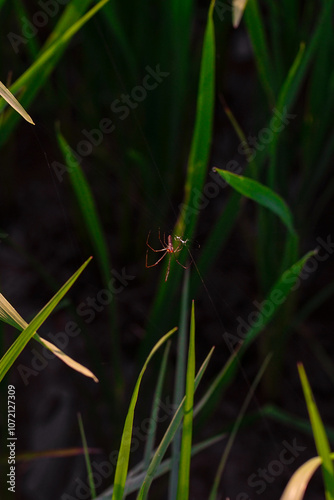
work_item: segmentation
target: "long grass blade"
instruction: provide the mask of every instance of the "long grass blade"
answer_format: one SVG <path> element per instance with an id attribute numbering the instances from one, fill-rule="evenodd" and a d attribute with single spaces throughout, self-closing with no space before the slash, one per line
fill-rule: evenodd
<path id="1" fill-rule="evenodd" d="M 153 400 L 153 405 L 151 413 L 150 426 L 146 442 L 144 456 L 143 461 L 143 465 L 144 469 L 147 469 L 153 452 L 156 433 L 157 424 L 158 420 L 159 404 L 161 400 L 162 389 L 165 378 L 168 358 L 171 344 L 169 340 L 166 346 L 163 357 L 159 372 L 158 380 L 157 382 Z"/>
<path id="2" fill-rule="evenodd" d="M 241 424 L 242 420 L 247 409 L 254 395 L 256 389 L 270 361 L 271 355 L 270 353 L 265 359 L 250 388 L 240 410 L 230 435 L 220 462 L 218 467 L 213 486 L 210 493 L 209 500 L 217 500 L 218 490 L 221 479 L 228 457 L 233 445 L 236 436 Z"/>
<path id="3" fill-rule="evenodd" d="M 39 57 L 11 87 L 10 90 L 14 95 L 23 88 L 25 90 L 21 97 L 21 102 L 24 107 L 28 107 L 56 65 L 71 39 L 109 0 L 102 0 L 84 15 L 80 17 L 81 13 L 86 10 L 86 6 L 91 2 L 88 0 L 74 0 L 68 5 L 59 22 L 64 30 L 65 26 L 61 20 L 66 18 L 66 31 L 62 32 L 58 38 L 43 48 Z M 4 143 L 15 126 L 18 120 L 16 115 L 11 114 L 7 116 L 3 123 L 0 141 L 0 146 Z M 0 102 L 0 115 L 6 105 Z"/>
<path id="4" fill-rule="evenodd" d="M 156 475 L 159 466 L 182 421 L 184 410 L 185 397 L 177 409 L 172 420 L 169 425 L 157 449 L 146 472 L 146 474 L 137 497 L 137 500 L 142 500 L 146 499 L 152 482 Z M 195 385 L 194 390 L 196 390 L 204 374 L 213 353 L 214 349 L 213 347 L 204 361 L 197 374 L 195 380 Z"/>
<path id="5" fill-rule="evenodd" d="M 334 469 L 332 461 L 330 457 L 330 447 L 324 426 L 322 421 L 311 390 L 304 367 L 300 362 L 298 365 L 298 370 L 310 419 L 312 427 L 315 442 L 317 450 L 322 462 L 322 469 L 325 488 L 325 492 L 326 500 L 334 500 Z"/>
<path id="6" fill-rule="evenodd" d="M 88 369 L 66 354 L 54 344 L 47 340 L 39 336 L 36 331 L 32 338 L 40 343 L 44 347 L 49 350 L 62 361 L 71 368 L 88 377 L 92 378 L 96 382 L 98 382 L 97 377 Z M 2 294 L 0 294 L 0 320 L 12 326 L 22 332 L 28 325 L 28 324 Z"/>
<path id="7" fill-rule="evenodd" d="M 125 495 L 131 494 L 139 489 L 146 475 L 146 471 L 140 472 L 143 468 L 143 462 L 140 462 L 136 467 L 129 472 L 125 487 L 124 494 Z M 192 447 L 192 457 L 211 446 L 219 442 L 226 437 L 226 433 L 215 436 L 197 444 Z M 171 459 L 165 459 L 159 466 L 155 474 L 155 478 L 159 477 L 165 474 L 171 470 Z M 109 488 L 97 497 L 96 500 L 110 500 L 113 491 L 113 487 Z"/>
<path id="8" fill-rule="evenodd" d="M 133 392 L 124 426 L 118 458 L 116 467 L 112 500 L 122 500 L 127 476 L 130 452 L 131 444 L 131 439 L 133 426 L 134 412 L 138 396 L 139 389 L 141 382 L 143 376 L 149 362 L 155 353 L 163 343 L 167 341 L 172 334 L 178 329 L 174 328 L 161 338 L 151 351 L 145 362 L 145 363 L 139 375 Z"/>
<path id="9" fill-rule="evenodd" d="M 177 408 L 180 404 L 184 395 L 185 389 L 186 363 L 186 356 L 188 332 L 189 300 L 189 270 L 187 270 L 185 274 L 182 293 L 180 319 L 177 352 L 177 361 L 175 373 L 175 379 L 174 396 L 173 401 Z M 179 471 L 181 438 L 181 430 L 179 429 L 176 433 L 172 443 L 171 461 L 172 465 L 169 484 L 169 500 L 175 500 L 177 493 Z"/>
<path id="10" fill-rule="evenodd" d="M 84 453 L 87 472 L 91 495 L 92 499 L 96 499 L 96 493 L 93 475 L 88 448 L 87 441 L 84 429 L 82 418 L 80 413 L 78 413 L 78 420 L 81 438 L 82 444 L 84 449 Z"/>
<path id="11" fill-rule="evenodd" d="M 179 472 L 177 494 L 177 500 L 187 499 L 189 495 L 190 465 L 191 459 L 193 416 L 194 390 L 195 368 L 195 323 L 194 300 L 192 304 L 190 331 L 188 358 L 186 378 L 186 392 L 184 408 L 184 417 L 182 431 L 182 437 L 180 457 Z"/>
<path id="12" fill-rule="evenodd" d="M 33 336 L 38 328 L 41 326 L 77 279 L 82 272 L 91 260 L 91 256 L 72 276 L 34 318 L 18 337 L 1 359 L 0 364 L 0 382 L 26 345 Z"/>

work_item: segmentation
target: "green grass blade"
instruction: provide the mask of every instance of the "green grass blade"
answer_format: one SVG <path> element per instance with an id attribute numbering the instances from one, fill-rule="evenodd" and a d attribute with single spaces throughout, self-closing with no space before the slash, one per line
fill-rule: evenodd
<path id="1" fill-rule="evenodd" d="M 254 395 L 256 389 L 270 361 L 271 355 L 270 353 L 265 359 L 253 382 L 250 387 L 246 397 L 239 412 L 237 417 L 225 448 L 216 473 L 213 486 L 210 493 L 209 500 L 217 500 L 218 490 L 221 479 L 228 457 L 233 445 L 236 436 L 239 429 L 244 416 L 249 405 Z"/>
<path id="2" fill-rule="evenodd" d="M 102 0 L 84 15 L 80 18 L 80 13 L 84 10 L 89 3 L 89 0 L 73 0 L 67 7 L 63 16 L 67 13 L 68 8 L 72 15 L 67 17 L 67 21 L 72 20 L 66 30 L 52 43 L 43 49 L 39 57 L 11 87 L 11 91 L 14 95 L 23 88 L 25 90 L 21 97 L 21 102 L 23 106 L 28 107 L 44 83 L 51 72 L 55 67 L 66 47 L 74 35 L 80 30 L 82 26 L 92 18 L 109 0 Z M 15 126 L 18 120 L 16 115 L 10 114 L 5 119 L 3 123 L 0 139 L 0 146 L 6 141 L 12 130 Z M 0 101 L 0 115 L 6 105 Z"/>
<path id="3" fill-rule="evenodd" d="M 143 461 L 143 465 L 144 469 L 147 469 L 153 452 L 157 426 L 159 409 L 159 405 L 161 398 L 163 383 L 165 379 L 167 364 L 168 357 L 171 343 L 169 341 L 166 346 L 160 368 L 153 401 L 153 405 L 151 413 L 150 426 L 146 442 L 144 456 Z"/>
<path id="4" fill-rule="evenodd" d="M 256 339 L 267 324 L 271 321 L 282 305 L 287 299 L 292 290 L 299 286 L 300 281 L 299 276 L 305 264 L 309 258 L 315 255 L 316 251 L 310 251 L 281 275 L 264 300 L 260 305 L 258 313 L 258 320 L 254 323 L 246 324 L 241 336 L 239 332 L 236 334 L 224 331 L 223 338 L 228 348 L 232 353 L 228 361 L 216 377 L 194 410 L 195 416 L 206 404 L 210 409 L 206 411 L 212 412 L 218 401 L 220 400 L 222 391 L 231 383 L 237 371 L 242 356 L 252 342 Z M 241 343 L 237 351 L 232 351 Z"/>
<path id="5" fill-rule="evenodd" d="M 105 282 L 110 273 L 111 266 L 109 258 L 109 254 L 107 244 L 105 240 L 102 226 L 91 190 L 86 178 L 79 164 L 73 155 L 70 154 L 71 148 L 58 128 L 57 133 L 57 138 L 59 146 L 66 161 L 68 174 L 81 212 L 82 217 L 85 223 L 90 240 L 94 249 L 97 260 L 99 265 L 102 278 Z"/>
<path id="6" fill-rule="evenodd" d="M 213 17 L 214 0 L 212 0 L 210 5 L 204 38 L 201 61 L 199 88 L 198 90 L 196 116 L 194 129 L 188 163 L 183 204 L 180 205 L 180 215 L 172 233 L 185 239 L 193 235 L 199 213 L 196 202 L 197 193 L 202 191 L 204 181 L 208 164 L 212 137 L 215 96 L 215 37 Z M 164 307 L 169 301 L 177 282 L 172 276 L 179 273 L 178 267 L 172 258 L 169 279 L 165 284 L 165 273 L 161 277 L 161 283 L 152 310 L 150 324 L 158 324 Z M 141 358 L 152 344 L 153 331 L 149 330 L 141 351 Z"/>
<path id="7" fill-rule="evenodd" d="M 72 276 L 34 318 L 18 337 L 1 359 L 0 364 L 0 382 L 26 345 L 33 336 L 38 328 L 39 328 L 52 312 L 53 310 L 74 283 L 90 261 L 91 256 Z"/>
<path id="8" fill-rule="evenodd" d="M 137 500 L 146 500 L 151 484 L 155 477 L 159 466 L 182 421 L 184 410 L 185 397 L 177 409 L 172 420 L 167 429 L 156 451 L 146 472 L 146 474 L 137 497 Z M 195 392 L 204 374 L 214 350 L 214 348 L 212 348 L 199 370 L 195 379 L 195 387 Z"/>
<path id="9" fill-rule="evenodd" d="M 0 80 L 0 94 L 7 103 L 28 122 L 34 125 L 36 125 L 35 124 L 30 116 L 24 109 L 14 96 Z"/>
<path id="10" fill-rule="evenodd" d="M 180 457 L 179 472 L 177 494 L 177 500 L 184 500 L 188 499 L 189 495 L 190 465 L 191 459 L 192 439 L 193 417 L 194 390 L 195 368 L 195 323 L 194 300 L 192 304 L 188 358 L 186 380 L 186 392 L 184 408 L 184 417 L 182 431 L 182 437 Z"/>
<path id="11" fill-rule="evenodd" d="M 191 146 L 187 169 L 187 176 L 185 186 L 185 193 L 181 213 L 175 227 L 174 233 L 180 236 L 187 238 L 191 237 L 195 228 L 198 215 L 198 210 L 193 210 L 196 205 L 196 199 L 197 193 L 202 191 L 204 181 L 208 164 L 211 145 L 213 127 L 214 107 L 215 85 L 215 35 L 213 18 L 214 0 L 212 0 L 209 9 L 207 24 L 204 37 L 197 102 L 196 117 L 194 131 Z"/>
<path id="12" fill-rule="evenodd" d="M 143 462 L 140 462 L 136 467 L 129 472 L 129 473 L 124 492 L 124 495 L 128 495 L 138 490 L 141 486 L 146 474 L 146 471 L 140 472 L 143 468 Z M 201 442 L 197 444 L 192 447 L 192 457 L 203 451 L 209 447 L 217 443 L 226 437 L 225 433 L 213 437 Z M 171 459 L 165 459 L 159 466 L 155 474 L 155 478 L 159 477 L 165 474 L 171 470 Z M 109 488 L 97 497 L 96 500 L 110 500 L 111 494 L 112 496 L 113 487 Z"/>
<path id="13" fill-rule="evenodd" d="M 112 500 L 122 500 L 127 476 L 130 453 L 132 432 L 133 426 L 134 412 L 138 396 L 139 389 L 141 382 L 143 376 L 149 362 L 155 353 L 160 347 L 178 328 L 173 328 L 159 340 L 149 354 L 139 375 L 133 392 L 124 426 L 118 458 L 116 467 Z"/>
<path id="14" fill-rule="evenodd" d="M 75 370 L 82 374 L 91 378 L 96 382 L 98 381 L 94 374 L 88 369 L 67 355 L 60 349 L 49 341 L 39 336 L 37 332 L 33 335 L 33 339 L 37 341 L 44 347 L 49 350 L 62 361 L 70 367 Z M 0 320 L 14 327 L 20 331 L 24 330 L 28 325 L 28 324 L 20 315 L 10 303 L 5 298 L 1 293 L 0 296 Z"/>
<path id="15" fill-rule="evenodd" d="M 273 105 L 275 101 L 274 81 L 273 80 L 274 71 L 271 62 L 271 58 L 268 49 L 268 44 L 266 37 L 264 25 L 257 0 L 249 0 L 246 7 L 244 17 L 247 28 L 253 49 L 260 81 L 269 101 L 270 105 Z"/>
<path id="16" fill-rule="evenodd" d="M 231 185 L 238 192 L 270 210 L 278 216 L 290 232 L 290 233 L 295 234 L 292 215 L 290 210 L 285 201 L 276 193 L 271 189 L 255 180 L 242 176 L 237 175 L 225 170 L 215 169 L 227 183 Z"/>
<path id="17" fill-rule="evenodd" d="M 105 239 L 101 222 L 90 187 L 82 170 L 79 164 L 72 153 L 69 145 L 61 133 L 58 128 L 57 133 L 58 143 L 65 159 L 70 180 L 85 226 L 99 266 L 102 281 L 108 290 L 109 286 L 111 263 L 109 257 L 108 247 Z M 108 306 L 111 334 L 111 354 L 113 367 L 113 371 L 115 375 L 116 385 L 120 388 L 122 384 L 121 369 L 121 354 L 119 336 L 117 326 L 115 301 L 113 299 Z"/>
<path id="18" fill-rule="evenodd" d="M 322 468 L 325 490 L 326 500 L 334 500 L 334 469 L 332 461 L 330 457 L 331 452 L 330 447 L 324 426 L 323 424 L 310 386 L 307 377 L 303 364 L 299 363 L 298 366 L 298 370 L 310 419 L 312 427 L 315 442 L 318 454 L 322 461 Z"/>
<path id="19" fill-rule="evenodd" d="M 177 361 L 175 373 L 175 382 L 173 403 L 178 407 L 184 397 L 185 388 L 186 364 L 186 355 L 188 331 L 188 317 L 189 295 L 189 270 L 187 270 L 185 275 L 182 294 L 178 341 L 177 352 Z M 176 433 L 172 443 L 171 461 L 172 465 L 169 483 L 169 499 L 172 500 L 176 498 L 178 483 L 180 457 L 181 437 L 181 430 L 179 429 Z"/>
<path id="20" fill-rule="evenodd" d="M 78 420 L 81 438 L 82 444 L 84 449 L 84 453 L 87 472 L 90 489 L 92 499 L 96 499 L 96 493 L 93 475 L 90 459 L 89 454 L 86 437 L 83 424 L 82 418 L 80 413 L 78 413 Z"/>

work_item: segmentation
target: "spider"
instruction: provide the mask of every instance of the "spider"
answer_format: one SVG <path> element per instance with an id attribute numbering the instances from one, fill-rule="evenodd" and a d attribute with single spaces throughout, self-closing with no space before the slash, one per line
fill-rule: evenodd
<path id="1" fill-rule="evenodd" d="M 154 267 L 169 253 L 169 258 L 165 280 L 167 281 L 170 269 L 170 264 L 172 255 L 173 255 L 177 263 L 185 269 L 187 269 L 191 266 L 185 266 L 178 261 L 175 255 L 180 252 L 184 245 L 188 240 L 184 241 L 179 237 L 175 237 L 180 243 L 174 248 L 171 234 L 167 236 L 167 243 L 165 237 L 165 232 L 163 236 L 163 242 L 161 239 L 160 232 L 159 228 L 158 237 L 160 242 L 163 248 L 157 250 L 151 247 L 149 243 L 149 239 L 151 231 L 148 234 L 146 243 L 148 248 L 150 249 L 154 252 L 164 252 L 162 256 L 152 265 L 148 265 L 148 250 L 147 248 L 146 255 L 146 268 Z"/>

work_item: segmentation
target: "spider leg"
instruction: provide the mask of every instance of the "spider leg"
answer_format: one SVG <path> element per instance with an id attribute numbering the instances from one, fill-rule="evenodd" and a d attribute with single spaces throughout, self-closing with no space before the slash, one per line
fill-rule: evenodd
<path id="1" fill-rule="evenodd" d="M 146 268 L 150 268 L 155 266 L 164 258 L 167 253 L 167 251 L 165 251 L 165 252 L 154 264 L 150 265 L 148 265 L 147 261 L 148 255 L 148 251 L 147 249 L 146 256 Z"/>
<path id="2" fill-rule="evenodd" d="M 157 250 L 150 246 L 149 241 L 150 232 L 149 231 L 146 243 L 147 245 L 152 251 L 157 252 L 165 251 L 166 250 L 165 248 L 159 249 Z M 160 235 L 160 229 L 159 231 L 159 237 Z"/>
<path id="3" fill-rule="evenodd" d="M 191 261 L 190 264 L 187 266 L 185 266 L 179 262 L 175 256 L 174 254 L 174 257 L 176 261 L 179 265 L 185 269 L 188 269 L 191 265 Z"/>
<path id="4" fill-rule="evenodd" d="M 177 253 L 182 249 L 182 245 L 180 245 L 174 250 L 173 254 L 176 261 L 179 265 L 185 269 L 188 269 L 191 265 L 191 261 L 190 264 L 187 266 L 185 266 L 179 262 L 175 255 Z"/>
<path id="5" fill-rule="evenodd" d="M 171 254 L 170 252 L 168 263 L 166 274 L 165 281 L 166 282 L 168 278 L 170 269 L 171 255 Z"/>

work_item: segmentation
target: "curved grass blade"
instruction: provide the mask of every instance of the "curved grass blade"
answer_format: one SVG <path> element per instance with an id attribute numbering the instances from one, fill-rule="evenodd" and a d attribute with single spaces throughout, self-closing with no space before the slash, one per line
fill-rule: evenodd
<path id="1" fill-rule="evenodd" d="M 307 486 L 310 480 L 317 469 L 321 464 L 321 457 L 313 457 L 298 468 L 289 481 L 280 499 L 281 500 L 303 500 Z M 330 458 L 334 461 L 334 453 L 331 453 Z"/>
<path id="2" fill-rule="evenodd" d="M 30 116 L 21 105 L 14 96 L 0 80 L 0 94 L 7 103 L 28 122 L 34 125 L 36 125 L 35 124 Z"/>
<path id="3" fill-rule="evenodd" d="M 322 462 L 322 469 L 325 488 L 325 492 L 326 500 L 334 500 L 334 469 L 332 461 L 330 457 L 330 447 L 324 426 L 323 424 L 313 396 L 311 388 L 309 384 L 305 370 L 302 363 L 298 363 L 298 370 L 304 394 L 304 396 L 308 410 L 313 432 L 315 442 L 317 450 Z"/>
<path id="4" fill-rule="evenodd" d="M 49 341 L 39 336 L 36 331 L 32 338 L 40 343 L 44 347 L 52 352 L 57 357 L 71 368 L 88 377 L 92 378 L 96 383 L 98 380 L 94 374 L 88 369 L 67 355 L 55 345 Z M 0 295 L 0 320 L 18 329 L 20 332 L 26 328 L 28 324 L 1 293 Z"/>
<path id="5" fill-rule="evenodd" d="M 271 189 L 255 180 L 242 176 L 233 173 L 228 171 L 214 168 L 214 170 L 220 174 L 223 179 L 241 194 L 253 200 L 259 204 L 267 208 L 276 214 L 286 226 L 290 233 L 295 234 L 293 223 L 293 218 L 290 210 L 285 201 L 276 193 Z"/>
<path id="6" fill-rule="evenodd" d="M 109 0 L 102 0 L 95 5 L 85 14 L 81 17 L 81 13 L 85 11 L 87 6 L 91 2 L 88 0 L 72 0 L 65 10 L 54 31 L 60 35 L 54 41 L 51 34 L 52 43 L 47 41 L 38 58 L 18 79 L 11 87 L 10 91 L 15 94 L 22 89 L 24 89 L 21 99 L 22 106 L 28 107 L 31 103 L 62 55 L 66 47 L 74 35 L 80 30 L 82 26 L 92 18 Z M 18 121 L 17 115 L 11 113 L 3 122 L 0 139 L 0 146 L 5 142 Z M 0 114 L 6 105 L 0 101 Z"/>
<path id="7" fill-rule="evenodd" d="M 130 454 L 132 432 L 133 426 L 134 412 L 138 396 L 139 389 L 141 382 L 143 376 L 149 362 L 155 353 L 163 343 L 167 341 L 170 336 L 178 329 L 174 328 L 163 336 L 154 347 L 147 358 L 137 380 L 131 399 L 127 416 L 125 422 L 121 442 L 115 473 L 114 486 L 112 500 L 122 500 L 128 471 L 129 458 Z"/>
<path id="8" fill-rule="evenodd" d="M 182 431 L 182 437 L 180 457 L 177 496 L 177 500 L 181 500 L 188 499 L 189 495 L 190 464 L 191 460 L 192 437 L 193 419 L 194 388 L 195 370 L 195 323 L 194 300 L 192 304 L 189 346 L 186 379 L 186 391 L 184 407 L 184 415 Z"/>
<path id="9" fill-rule="evenodd" d="M 0 364 L 0 382 L 29 341 L 34 335 L 36 331 L 48 317 L 56 306 L 74 283 L 90 261 L 91 256 L 72 276 L 34 318 L 18 337 L 1 359 Z"/>
<path id="10" fill-rule="evenodd" d="M 146 472 L 146 474 L 137 497 L 137 500 L 146 500 L 151 484 L 155 477 L 160 464 L 168 448 L 174 437 L 177 430 L 181 423 L 183 417 L 185 398 L 184 398 L 177 409 L 172 420 L 169 425 L 157 449 Z M 196 390 L 204 374 L 215 348 L 212 348 L 199 370 L 196 376 L 194 390 Z"/>

